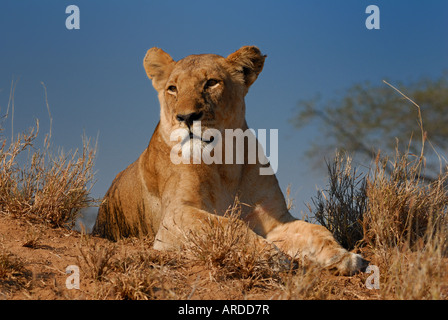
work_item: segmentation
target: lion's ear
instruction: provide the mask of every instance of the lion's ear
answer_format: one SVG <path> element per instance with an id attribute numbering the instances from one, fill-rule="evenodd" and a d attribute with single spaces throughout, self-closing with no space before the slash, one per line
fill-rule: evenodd
<path id="1" fill-rule="evenodd" d="M 158 91 L 164 88 L 166 82 L 173 68 L 175 63 L 171 56 L 159 48 L 154 47 L 149 49 L 144 57 L 143 64 L 146 71 L 147 75 L 152 81 L 154 88 Z"/>
<path id="2" fill-rule="evenodd" d="M 260 50 L 254 46 L 245 46 L 230 55 L 225 59 L 235 67 L 237 72 L 241 72 L 243 74 L 245 83 L 248 88 L 254 83 L 263 68 L 266 55 L 262 55 Z"/>

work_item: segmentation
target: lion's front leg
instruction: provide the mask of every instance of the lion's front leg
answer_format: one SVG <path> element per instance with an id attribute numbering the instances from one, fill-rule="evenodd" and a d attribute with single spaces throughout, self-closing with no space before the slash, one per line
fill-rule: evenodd
<path id="1" fill-rule="evenodd" d="M 203 237 L 205 241 L 199 241 L 199 243 L 205 243 L 209 240 L 214 241 L 225 241 L 229 239 L 220 239 L 219 237 L 230 237 L 236 233 L 234 246 L 240 244 L 244 246 L 248 246 L 252 252 L 261 258 L 267 260 L 275 268 L 280 268 L 282 270 L 287 270 L 291 267 L 292 261 L 283 251 L 278 249 L 273 243 L 258 235 L 252 230 L 248 226 L 244 221 L 235 218 L 221 216 L 199 209 L 189 206 L 184 206 L 168 213 L 164 218 L 156 235 L 153 248 L 157 250 L 181 250 L 190 245 L 197 245 L 196 241 L 198 237 Z M 235 247 L 228 247 L 231 250 Z M 214 228 L 218 230 L 211 230 Z"/>
<path id="2" fill-rule="evenodd" d="M 155 238 L 154 244 L 154 248 L 158 250 L 168 250 L 181 249 L 189 234 L 200 235 L 210 231 L 208 229 L 218 225 L 223 229 L 235 228 L 235 223 L 229 227 L 230 222 L 230 218 L 210 213 L 204 210 L 189 206 L 183 206 L 178 208 L 168 211 L 164 217 Z M 247 229 L 246 241 L 254 246 L 258 250 L 262 251 L 269 247 L 276 247 L 251 230 Z"/>
<path id="3" fill-rule="evenodd" d="M 339 274 L 346 275 L 352 275 L 359 271 L 362 271 L 367 265 L 367 261 L 363 259 L 360 255 L 349 252 L 338 244 L 329 230 L 322 226 L 309 223 L 299 220 L 296 220 L 279 225 L 267 234 L 266 238 L 275 244 L 286 253 L 293 257 L 303 260 L 308 260 L 317 264 L 325 268 L 336 269 Z"/>

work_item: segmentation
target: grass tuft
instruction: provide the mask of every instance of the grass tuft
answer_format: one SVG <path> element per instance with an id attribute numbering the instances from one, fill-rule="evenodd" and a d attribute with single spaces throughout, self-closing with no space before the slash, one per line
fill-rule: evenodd
<path id="1" fill-rule="evenodd" d="M 312 199 L 314 210 L 309 206 L 310 213 L 316 219 L 318 223 L 324 226 L 332 232 L 335 238 L 342 246 L 348 250 L 352 250 L 363 237 L 363 226 L 362 224 L 363 216 L 367 209 L 366 178 L 364 174 L 358 174 L 356 168 L 352 168 L 352 159 L 349 155 L 345 155 L 337 153 L 333 161 L 327 163 L 329 179 L 327 189 L 318 191 L 316 197 Z"/>
<path id="2" fill-rule="evenodd" d="M 55 154 L 51 151 L 50 144 L 47 137 L 44 142 L 44 146 L 41 150 L 35 145 L 39 130 L 39 122 L 36 120 L 36 125 L 27 132 L 18 135 L 16 139 L 8 143 L 7 139 L 0 137 L 0 212 L 33 221 L 43 222 L 55 227 L 73 227 L 76 219 L 82 209 L 93 205 L 95 201 L 88 195 L 94 183 L 94 161 L 96 153 L 96 147 L 92 147 L 89 139 L 84 138 L 82 150 L 66 153 L 60 150 Z"/>
<path id="3" fill-rule="evenodd" d="M 234 203 L 227 211 L 224 216 L 229 222 L 225 224 L 221 223 L 219 219 L 214 219 L 210 218 L 206 220 L 201 230 L 196 232 L 191 231 L 185 234 L 185 251 L 197 264 L 201 264 L 211 271 L 212 275 L 217 278 L 222 280 L 227 279 L 244 279 L 249 280 L 250 285 L 265 281 L 269 282 L 277 278 L 277 271 L 284 269 L 281 259 L 267 247 L 260 253 L 249 234 L 251 231 L 246 223 L 240 219 L 241 209 L 241 204 L 237 198 Z"/>

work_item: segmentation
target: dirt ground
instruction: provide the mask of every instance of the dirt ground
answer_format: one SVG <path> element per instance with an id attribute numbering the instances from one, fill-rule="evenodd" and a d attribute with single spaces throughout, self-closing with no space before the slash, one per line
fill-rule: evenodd
<path id="1" fill-rule="evenodd" d="M 356 300 L 376 299 L 380 298 L 378 290 L 366 288 L 366 281 L 370 274 L 363 273 L 350 277 L 336 276 L 324 271 L 317 273 L 290 271 L 276 277 L 259 279 L 228 277 L 184 257 L 179 255 L 158 252 L 150 248 L 150 241 L 146 239 L 128 239 L 117 243 L 113 243 L 105 239 L 84 236 L 79 232 L 62 228 L 53 228 L 0 214 L 0 299 L 25 300 L 41 300 L 152 299 L 201 299 L 255 299 L 259 300 L 272 299 L 333 299 Z M 79 267 L 79 278 L 75 273 L 69 266 Z M 73 286 L 79 282 L 79 289 Z"/>

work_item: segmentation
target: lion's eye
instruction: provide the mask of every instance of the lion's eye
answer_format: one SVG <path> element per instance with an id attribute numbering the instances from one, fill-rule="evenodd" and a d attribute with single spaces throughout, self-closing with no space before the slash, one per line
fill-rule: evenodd
<path id="1" fill-rule="evenodd" d="M 172 94 L 176 94 L 177 92 L 177 87 L 173 85 L 169 86 L 167 89 L 168 93 Z"/>
<path id="2" fill-rule="evenodd" d="M 214 79 L 211 79 L 207 80 L 207 81 L 205 85 L 205 89 L 209 88 L 213 88 L 217 86 L 219 84 L 219 80 Z"/>

